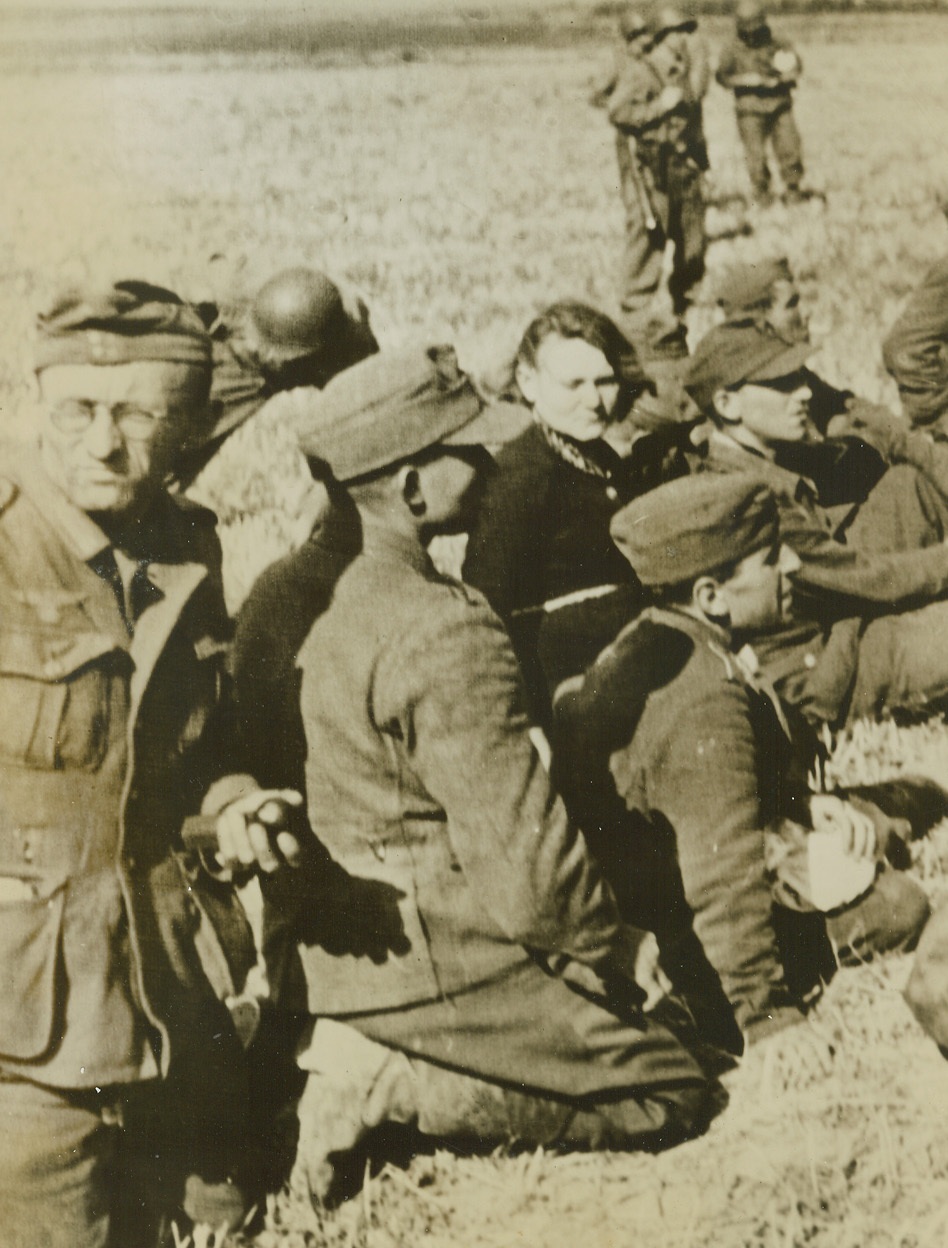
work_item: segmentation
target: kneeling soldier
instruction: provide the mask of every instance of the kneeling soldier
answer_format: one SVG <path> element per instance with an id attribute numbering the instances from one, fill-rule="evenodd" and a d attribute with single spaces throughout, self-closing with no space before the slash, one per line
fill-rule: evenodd
<path id="1" fill-rule="evenodd" d="M 428 1135 L 493 1143 L 513 1139 L 544 1145 L 656 1148 L 699 1131 L 709 1113 L 710 1085 L 693 1056 L 642 1008 L 656 992 L 654 937 L 621 923 L 611 891 L 555 795 L 531 734 L 520 673 L 507 634 L 480 594 L 436 572 L 424 547 L 434 535 L 464 530 L 486 456 L 469 427 L 479 412 L 478 396 L 448 347 L 376 355 L 332 381 L 302 448 L 311 461 L 332 465 L 334 505 L 348 514 L 357 539 L 343 543 L 341 523 L 326 528 L 327 539 L 350 553 L 323 561 L 328 583 L 298 657 L 308 811 L 314 833 L 333 856 L 273 877 L 268 886 L 268 955 L 278 1000 L 311 1018 L 299 1063 L 311 1073 L 300 1107 L 300 1165 L 314 1197 L 326 1197 L 334 1177 L 329 1155 L 347 1152 L 383 1121 L 414 1122 Z"/>

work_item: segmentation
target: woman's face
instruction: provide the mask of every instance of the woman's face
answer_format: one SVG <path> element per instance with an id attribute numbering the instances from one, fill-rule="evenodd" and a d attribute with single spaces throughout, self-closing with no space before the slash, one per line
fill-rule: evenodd
<path id="1" fill-rule="evenodd" d="M 540 419 L 554 430 L 578 441 L 587 441 L 600 437 L 610 422 L 619 392 L 619 380 L 603 352 L 581 338 L 565 338 L 555 334 L 544 339 L 537 350 L 535 365 L 521 361 L 516 370 L 517 382 L 525 398 Z"/>

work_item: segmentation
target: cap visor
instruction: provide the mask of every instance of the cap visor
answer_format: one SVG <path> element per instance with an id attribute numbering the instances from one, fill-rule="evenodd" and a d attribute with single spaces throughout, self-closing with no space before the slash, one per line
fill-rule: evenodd
<path id="1" fill-rule="evenodd" d="M 800 343 L 789 347 L 774 358 L 762 365 L 746 376 L 745 380 L 749 382 L 772 380 L 788 376 L 800 370 L 814 352 L 814 347 L 808 343 Z"/>

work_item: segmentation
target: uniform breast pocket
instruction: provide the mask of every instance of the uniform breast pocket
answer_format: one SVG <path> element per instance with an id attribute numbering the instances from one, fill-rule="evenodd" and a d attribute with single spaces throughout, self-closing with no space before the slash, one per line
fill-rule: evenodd
<path id="1" fill-rule="evenodd" d="M 114 641 L 100 634 L 57 635 L 43 632 L 0 630 L 0 759 L 4 764 L 43 770 L 96 769 L 103 760 L 109 741 L 109 708 L 111 684 L 118 666 L 113 658 Z"/>

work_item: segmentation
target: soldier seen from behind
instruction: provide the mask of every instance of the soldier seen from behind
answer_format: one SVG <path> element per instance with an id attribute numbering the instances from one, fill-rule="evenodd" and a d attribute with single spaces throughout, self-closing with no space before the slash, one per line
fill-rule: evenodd
<path id="1" fill-rule="evenodd" d="M 939 440 L 948 441 L 948 256 L 944 256 L 930 269 L 919 286 L 909 297 L 901 314 L 889 332 L 883 344 L 884 361 L 889 372 L 897 383 L 904 415 L 914 425 L 924 429 Z M 942 206 L 948 214 L 948 200 Z"/>
<path id="2" fill-rule="evenodd" d="M 201 305 L 201 314 L 210 325 L 214 354 L 214 371 L 211 396 L 212 424 L 198 444 L 190 446 L 176 466 L 176 478 L 186 488 L 220 448 L 224 441 L 277 393 L 301 387 L 322 388 L 334 375 L 378 350 L 366 306 L 356 293 L 342 288 L 319 271 L 300 266 L 281 271 L 266 282 L 247 305 L 229 319 L 215 304 Z"/>
<path id="3" fill-rule="evenodd" d="M 425 548 L 432 538 L 468 528 L 490 460 L 477 441 L 478 396 L 449 346 L 383 353 L 334 379 L 300 444 L 314 471 L 325 475 L 342 526 L 353 529 L 343 546 L 327 535 L 325 591 L 298 654 L 297 716 L 305 734 L 304 770 L 310 823 L 331 858 L 278 874 L 266 885 L 267 952 L 276 1001 L 306 1024 L 298 1059 L 309 1080 L 300 1105 L 299 1173 L 316 1201 L 337 1192 L 337 1166 L 381 1124 L 399 1122 L 462 1146 L 518 1141 L 546 1147 L 658 1148 L 697 1132 L 708 1119 L 712 1088 L 697 1062 L 674 1036 L 642 1010 L 663 991 L 654 937 L 623 925 L 597 866 L 550 785 L 508 634 L 479 593 L 437 573 Z"/>

